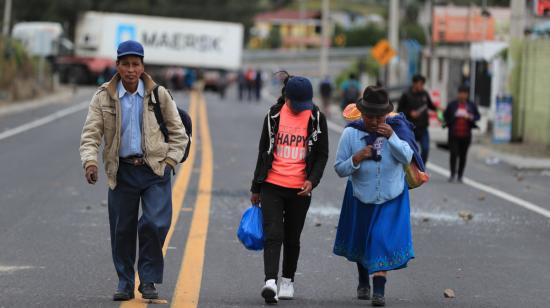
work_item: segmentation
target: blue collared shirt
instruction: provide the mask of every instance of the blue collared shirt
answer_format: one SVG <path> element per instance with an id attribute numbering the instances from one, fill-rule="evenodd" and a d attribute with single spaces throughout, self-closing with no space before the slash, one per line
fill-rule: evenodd
<path id="1" fill-rule="evenodd" d="M 408 143 L 400 139 L 394 132 L 390 138 L 379 137 L 375 142 L 374 147 L 379 147 L 382 158 L 380 161 L 366 160 L 362 161 L 359 166 L 353 165 L 352 156 L 366 146 L 365 138 L 368 133 L 348 126 L 343 132 L 339 143 L 334 167 L 337 174 L 341 177 L 349 177 L 352 182 L 354 196 L 364 203 L 369 204 L 380 204 L 393 199 L 400 195 L 403 191 L 404 187 L 405 175 L 403 167 L 411 161 L 413 152 Z"/>
<path id="2" fill-rule="evenodd" d="M 126 91 L 121 81 L 119 81 L 117 89 L 121 107 L 121 140 L 119 152 L 119 157 L 126 157 L 136 155 L 143 155 L 142 144 L 142 133 L 141 133 L 143 109 L 144 87 L 143 81 L 140 78 L 137 91 L 133 94 Z"/>

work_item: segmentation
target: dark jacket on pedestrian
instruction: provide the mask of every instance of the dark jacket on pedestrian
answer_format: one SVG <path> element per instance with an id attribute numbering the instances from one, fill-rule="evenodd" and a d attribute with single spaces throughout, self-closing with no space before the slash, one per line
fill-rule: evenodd
<path id="1" fill-rule="evenodd" d="M 330 82 L 331 81 L 325 80 L 327 81 L 323 81 L 320 85 L 320 93 L 323 98 L 330 98 L 332 94 L 332 86 Z"/>
<path id="2" fill-rule="evenodd" d="M 449 138 L 453 134 L 455 121 L 456 119 L 455 115 L 457 111 L 459 104 L 458 100 L 453 100 L 455 101 L 450 102 L 446 108 L 444 112 L 445 125 L 449 128 L 448 130 Z M 469 127 L 470 131 L 476 128 L 480 128 L 475 124 L 480 118 L 480 114 L 478 109 L 475 103 L 471 101 L 467 101 L 466 108 L 468 113 L 473 115 L 473 119 L 469 119 Z"/>
<path id="3" fill-rule="evenodd" d="M 323 174 L 328 158 L 329 151 L 328 148 L 328 139 L 327 124 L 325 116 L 315 105 L 308 125 L 307 134 L 306 171 L 307 180 L 311 182 L 314 188 L 318 185 Z M 259 193 L 261 185 L 266 179 L 274 158 L 275 142 L 275 136 L 277 135 L 280 121 L 280 112 L 285 102 L 279 102 L 271 107 L 264 120 L 259 146 L 259 151 L 255 170 L 251 188 L 251 193 Z"/>
<path id="4" fill-rule="evenodd" d="M 411 88 L 404 92 L 399 100 L 397 112 L 401 112 L 404 113 L 408 120 L 414 125 L 416 130 L 421 130 L 427 128 L 429 125 L 429 116 L 428 109 L 435 111 L 437 108 L 433 103 L 428 92 L 424 90 L 420 92 L 413 92 Z M 419 118 L 412 118 L 410 114 L 412 111 L 416 111 L 420 113 Z"/>

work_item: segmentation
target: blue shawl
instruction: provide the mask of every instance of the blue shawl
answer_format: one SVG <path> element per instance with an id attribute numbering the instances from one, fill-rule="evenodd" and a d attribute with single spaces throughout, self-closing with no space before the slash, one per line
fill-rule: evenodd
<path id="1" fill-rule="evenodd" d="M 425 172 L 425 166 L 420 154 L 420 151 L 415 139 L 414 130 L 414 125 L 406 119 L 403 113 L 400 113 L 394 116 L 390 116 L 386 118 L 386 123 L 390 125 L 398 137 L 402 140 L 408 143 L 413 151 L 413 156 L 420 171 Z M 349 123 L 346 127 L 351 127 L 369 133 L 365 138 L 367 145 L 373 144 L 375 140 L 379 137 L 378 133 L 373 133 L 367 132 L 363 120 L 357 120 Z"/>

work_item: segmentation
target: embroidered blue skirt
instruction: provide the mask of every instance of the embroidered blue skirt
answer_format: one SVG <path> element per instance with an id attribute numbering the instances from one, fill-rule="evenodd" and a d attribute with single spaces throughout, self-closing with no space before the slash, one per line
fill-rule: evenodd
<path id="1" fill-rule="evenodd" d="M 360 263 L 368 270 L 369 274 L 381 271 L 390 271 L 405 268 L 409 260 L 414 258 L 410 217 L 410 205 L 408 188 L 405 186 L 402 194 L 395 198 L 382 204 L 364 204 L 353 196 L 353 189 L 351 181 L 348 181 L 346 188 L 339 220 L 333 252 L 337 255 L 345 257 L 350 261 Z"/>

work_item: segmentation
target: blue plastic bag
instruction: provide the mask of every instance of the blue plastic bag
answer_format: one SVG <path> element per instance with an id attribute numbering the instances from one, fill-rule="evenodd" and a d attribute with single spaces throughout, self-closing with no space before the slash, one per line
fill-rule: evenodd
<path id="1" fill-rule="evenodd" d="M 260 207 L 254 205 L 249 208 L 243 213 L 237 233 L 238 238 L 245 247 L 250 250 L 262 250 L 264 245 L 263 222 L 262 211 Z"/>

